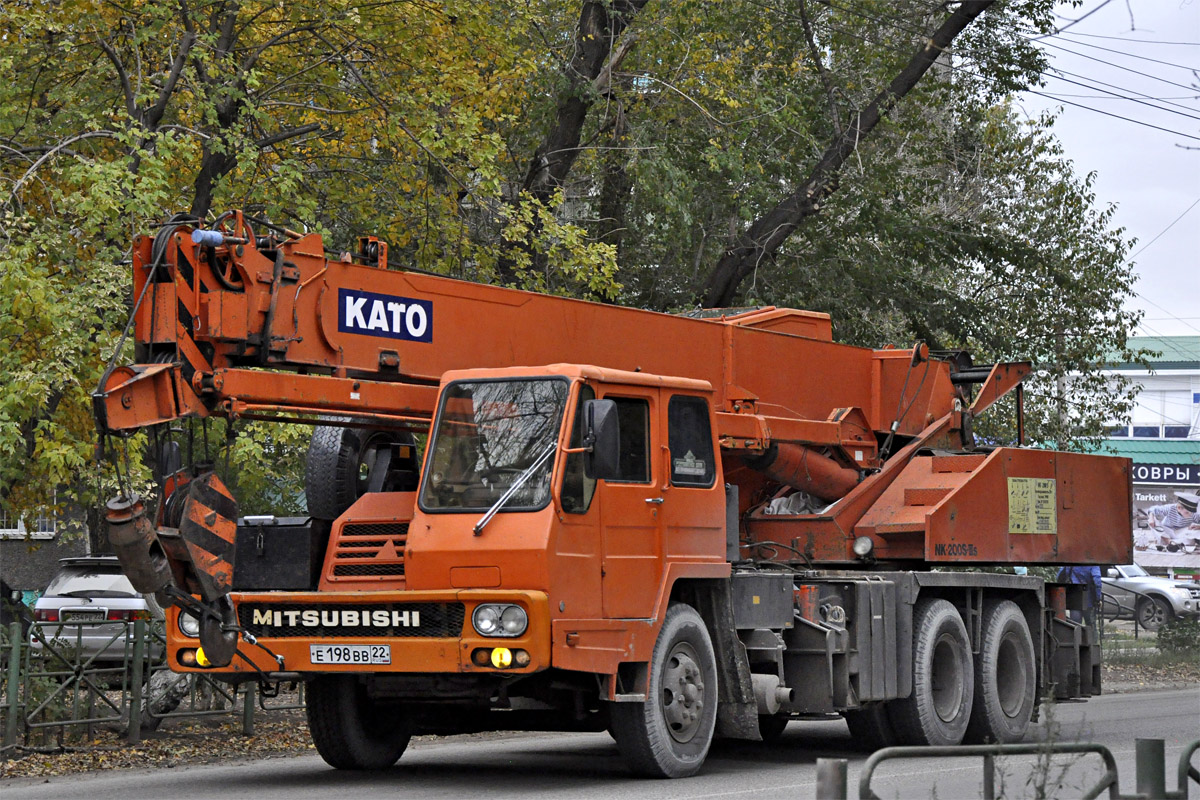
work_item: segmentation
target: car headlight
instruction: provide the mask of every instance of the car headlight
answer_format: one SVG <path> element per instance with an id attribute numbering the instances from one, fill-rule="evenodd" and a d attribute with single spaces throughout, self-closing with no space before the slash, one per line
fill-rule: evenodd
<path id="1" fill-rule="evenodd" d="M 187 611 L 181 611 L 178 616 L 178 630 L 185 636 L 191 638 L 198 638 L 200 630 L 200 620 Z"/>
<path id="2" fill-rule="evenodd" d="M 515 637 L 520 636 L 526 631 L 528 624 L 528 618 L 526 612 L 520 606 L 508 604 L 484 604 L 477 607 L 472 616 L 472 621 L 475 631 L 483 636 L 492 637 Z"/>

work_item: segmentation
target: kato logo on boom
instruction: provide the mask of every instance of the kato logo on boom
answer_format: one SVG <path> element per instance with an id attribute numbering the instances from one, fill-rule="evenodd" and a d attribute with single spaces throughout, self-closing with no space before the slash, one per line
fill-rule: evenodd
<path id="1" fill-rule="evenodd" d="M 433 305 L 430 301 L 349 289 L 339 289 L 338 304 L 338 330 L 342 332 L 422 342 L 432 342 L 433 316 Z"/>

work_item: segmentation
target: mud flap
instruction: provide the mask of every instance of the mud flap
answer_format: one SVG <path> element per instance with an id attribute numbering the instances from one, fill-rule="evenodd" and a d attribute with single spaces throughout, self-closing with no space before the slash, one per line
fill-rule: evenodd
<path id="1" fill-rule="evenodd" d="M 730 584 L 728 580 L 690 582 L 685 592 L 686 598 L 700 614 L 708 626 L 716 657 L 718 673 L 718 706 L 716 726 L 716 734 L 724 738 L 757 741 L 762 739 L 759 729 L 758 708 L 753 689 L 749 663 L 745 647 L 737 636 L 734 623 Z"/>
<path id="2" fill-rule="evenodd" d="M 236 650 L 238 636 L 234 608 L 228 596 L 233 580 L 238 509 L 236 501 L 215 473 L 209 473 L 188 483 L 188 495 L 183 511 L 180 529 L 203 601 L 218 617 L 205 615 L 201 621 L 200 636 L 205 655 L 212 666 L 221 667 L 230 663 Z"/>

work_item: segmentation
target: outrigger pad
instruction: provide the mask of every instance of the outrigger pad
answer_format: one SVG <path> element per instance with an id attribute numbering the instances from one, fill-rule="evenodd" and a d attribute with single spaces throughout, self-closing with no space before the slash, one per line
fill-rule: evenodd
<path id="1" fill-rule="evenodd" d="M 237 504 L 229 491 L 213 472 L 189 481 L 188 493 L 179 530 L 184 541 L 204 600 L 211 603 L 229 593 L 233 579 L 238 511 Z"/>

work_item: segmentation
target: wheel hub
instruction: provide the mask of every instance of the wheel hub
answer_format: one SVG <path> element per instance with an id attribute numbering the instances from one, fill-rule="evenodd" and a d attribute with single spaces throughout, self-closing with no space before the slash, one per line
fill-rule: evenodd
<path id="1" fill-rule="evenodd" d="M 685 743 L 695 736 L 699 728 L 705 703 L 705 688 L 697 654 L 689 644 L 680 641 L 672 650 L 666 662 L 662 677 L 661 703 L 668 730 L 675 741 Z"/>

